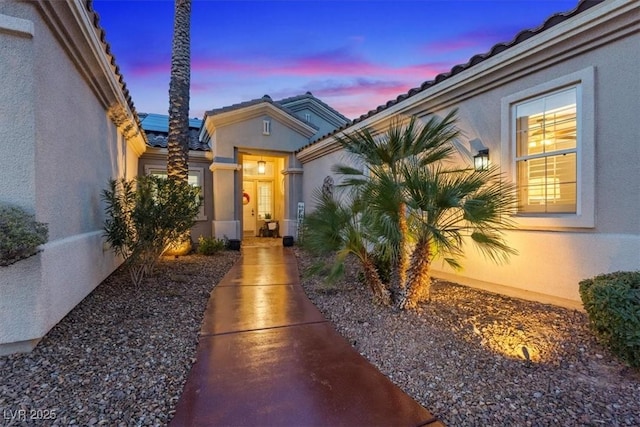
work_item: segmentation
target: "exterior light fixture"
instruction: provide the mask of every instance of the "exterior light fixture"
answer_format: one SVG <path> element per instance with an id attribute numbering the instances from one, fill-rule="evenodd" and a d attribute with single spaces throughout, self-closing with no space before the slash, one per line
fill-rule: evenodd
<path id="1" fill-rule="evenodd" d="M 478 171 L 487 170 L 489 166 L 489 149 L 483 149 L 478 151 L 478 154 L 473 157 L 474 161 L 474 167 L 476 171 Z"/>
<path id="2" fill-rule="evenodd" d="M 261 159 L 261 160 L 257 162 L 258 166 L 258 174 L 263 175 L 265 174 L 266 167 L 266 163 L 265 161 Z"/>

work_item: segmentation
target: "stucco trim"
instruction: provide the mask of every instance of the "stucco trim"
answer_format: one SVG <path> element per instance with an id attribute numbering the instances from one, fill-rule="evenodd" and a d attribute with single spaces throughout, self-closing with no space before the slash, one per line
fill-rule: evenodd
<path id="1" fill-rule="evenodd" d="M 213 156 L 211 151 L 203 151 L 189 150 L 189 159 L 193 159 L 206 160 L 213 161 Z M 168 148 L 163 148 L 153 147 L 147 146 L 145 156 L 163 157 L 165 160 L 168 155 Z"/>
<path id="2" fill-rule="evenodd" d="M 303 174 L 304 170 L 305 169 L 299 168 L 289 168 L 281 171 L 282 174 L 285 175 L 299 175 Z"/>
<path id="3" fill-rule="evenodd" d="M 242 165 L 235 163 L 228 163 L 214 162 L 209 167 L 210 171 L 214 172 L 217 170 L 231 170 L 238 171 L 242 169 Z"/>
<path id="4" fill-rule="evenodd" d="M 579 87 L 577 102 L 579 121 L 578 133 L 580 142 L 577 148 L 578 159 L 577 168 L 577 180 L 578 184 L 577 201 L 577 212 L 573 214 L 523 214 L 511 216 L 520 229 L 589 228 L 595 227 L 595 110 L 596 103 L 595 78 L 596 69 L 592 66 L 575 72 L 520 91 L 503 98 L 501 102 L 501 167 L 510 181 L 516 183 L 515 148 L 514 144 L 515 135 L 512 109 L 515 104 L 539 95 L 553 92 L 568 87 Z"/>
<path id="5" fill-rule="evenodd" d="M 269 102 L 265 101 L 258 104 L 251 105 L 244 108 L 236 109 L 210 116 L 206 116 L 204 121 L 203 128 L 212 136 L 216 129 L 222 127 L 227 126 L 267 114 L 268 115 L 308 138 L 316 134 L 317 130 L 296 117 L 286 113 Z"/>
<path id="6" fill-rule="evenodd" d="M 28 20 L 14 17 L 8 15 L 0 14 L 0 33 L 10 34 L 23 37 L 32 38 L 34 35 L 35 30 L 33 21 Z"/>

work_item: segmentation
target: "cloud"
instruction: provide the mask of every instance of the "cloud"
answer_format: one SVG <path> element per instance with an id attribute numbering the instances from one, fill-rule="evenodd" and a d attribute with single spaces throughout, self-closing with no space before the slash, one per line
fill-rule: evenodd
<path id="1" fill-rule="evenodd" d="M 321 97 L 332 97 L 374 94 L 389 97 L 408 91 L 411 87 L 410 83 L 398 81 L 372 80 L 364 78 L 358 78 L 354 80 L 345 82 L 328 80 L 330 81 L 310 83 L 303 90 L 310 91 L 315 95 Z"/>
<path id="2" fill-rule="evenodd" d="M 436 40 L 422 45 L 419 50 L 424 53 L 429 54 L 445 54 L 472 50 L 476 53 L 481 53 L 489 50 L 496 43 L 509 41 L 514 37 L 515 33 L 513 28 L 502 27 L 504 28 L 499 28 L 469 31 L 461 33 L 453 38 Z"/>
<path id="3" fill-rule="evenodd" d="M 351 77 L 404 78 L 408 77 L 417 80 L 425 80 L 440 72 L 445 71 L 448 64 L 439 62 L 403 65 L 392 65 L 372 61 L 352 52 L 346 48 L 342 48 L 301 55 L 285 55 L 281 53 L 273 55 L 222 55 L 202 54 L 192 57 L 192 74 L 196 76 L 200 73 L 210 75 L 214 74 L 223 75 L 245 75 L 252 78 L 260 78 L 280 76 L 346 78 Z M 157 57 L 140 59 L 129 64 L 127 74 L 137 78 L 148 77 L 155 74 L 168 74 L 170 70 L 170 60 Z"/>

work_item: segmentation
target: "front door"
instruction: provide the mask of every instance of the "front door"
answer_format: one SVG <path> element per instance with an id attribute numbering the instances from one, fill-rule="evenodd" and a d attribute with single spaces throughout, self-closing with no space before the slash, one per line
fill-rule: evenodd
<path id="1" fill-rule="evenodd" d="M 243 235 L 256 236 L 257 210 L 255 184 L 253 181 L 243 181 L 243 197 L 242 201 L 243 205 Z"/>

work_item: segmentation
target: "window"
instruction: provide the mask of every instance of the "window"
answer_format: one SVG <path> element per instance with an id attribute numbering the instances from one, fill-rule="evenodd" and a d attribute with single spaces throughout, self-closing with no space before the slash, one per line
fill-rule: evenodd
<path id="1" fill-rule="evenodd" d="M 514 105 L 515 127 L 517 184 L 518 213 L 576 213 L 577 197 L 577 114 L 576 106 L 577 86 Z"/>
<path id="2" fill-rule="evenodd" d="M 257 196 L 258 218 L 261 219 L 266 219 L 265 215 L 268 214 L 272 219 L 273 215 L 273 186 L 272 182 L 258 182 L 257 189 Z"/>
<path id="3" fill-rule="evenodd" d="M 263 135 L 270 135 L 271 131 L 271 124 L 270 120 L 263 120 Z"/>
<path id="4" fill-rule="evenodd" d="M 188 181 L 190 185 L 200 188 L 200 197 L 204 197 L 205 193 L 204 191 L 203 168 L 190 168 L 189 170 Z M 166 168 L 158 165 L 145 165 L 145 174 L 157 176 L 165 179 L 168 177 Z M 201 204 L 199 213 L 196 219 L 198 221 L 203 221 L 207 220 L 204 208 L 204 198 Z"/>
<path id="5" fill-rule="evenodd" d="M 534 229 L 538 228 L 591 227 L 595 226 L 595 113 L 594 68 L 590 67 L 547 82 L 511 95 L 502 99 L 501 165 L 507 176 L 515 183 L 517 191 L 517 214 L 514 219 L 519 226 Z"/>

